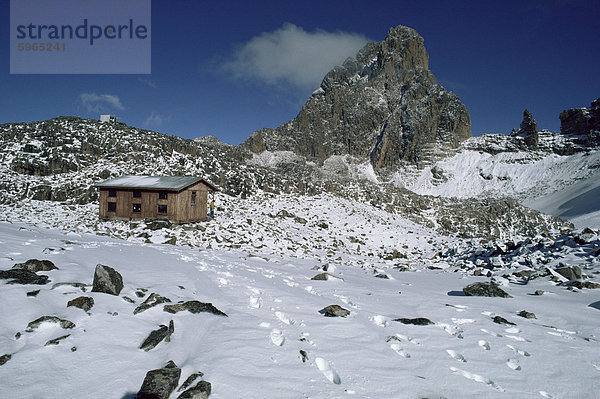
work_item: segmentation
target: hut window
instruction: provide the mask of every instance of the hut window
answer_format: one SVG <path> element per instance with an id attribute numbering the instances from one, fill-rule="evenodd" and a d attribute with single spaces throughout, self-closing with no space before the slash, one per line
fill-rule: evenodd
<path id="1" fill-rule="evenodd" d="M 141 204 L 133 204 L 133 213 L 141 213 Z"/>
<path id="2" fill-rule="evenodd" d="M 108 202 L 107 204 L 108 206 L 107 211 L 110 212 L 116 212 L 116 202 Z"/>
<path id="3" fill-rule="evenodd" d="M 167 205 L 158 205 L 158 213 L 161 214 L 167 214 Z"/>
<path id="4" fill-rule="evenodd" d="M 191 191 L 191 205 L 196 205 L 196 191 Z"/>
<path id="5" fill-rule="evenodd" d="M 108 192 L 108 197 L 116 197 L 116 190 L 114 189 L 109 189 Z"/>
<path id="6" fill-rule="evenodd" d="M 167 199 L 168 195 L 167 192 L 163 191 L 162 191 L 160 192 L 159 193 L 159 199 Z"/>
<path id="7" fill-rule="evenodd" d="M 141 196 L 141 191 L 139 190 L 134 190 L 133 193 L 133 197 L 136 198 L 141 198 L 142 194 Z"/>

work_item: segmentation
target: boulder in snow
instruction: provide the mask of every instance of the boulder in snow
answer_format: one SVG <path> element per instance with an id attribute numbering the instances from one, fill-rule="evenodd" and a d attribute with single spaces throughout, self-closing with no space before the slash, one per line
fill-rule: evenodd
<path id="1" fill-rule="evenodd" d="M 496 283 L 492 282 L 485 283 L 479 282 L 478 283 L 474 283 L 464 287 L 462 291 L 468 296 L 474 296 L 497 297 L 511 298 L 513 297 L 500 288 Z"/>
<path id="2" fill-rule="evenodd" d="M 164 325 L 160 325 L 160 328 L 151 332 L 149 335 L 140 346 L 139 348 L 145 351 L 149 351 L 155 347 L 164 340 L 167 342 L 170 342 L 170 337 L 174 331 L 174 325 L 173 320 L 171 320 L 168 327 Z"/>
<path id="3" fill-rule="evenodd" d="M 580 267 L 578 266 L 568 266 L 564 267 L 561 267 L 554 270 L 561 275 L 569 280 L 577 280 L 582 279 L 582 272 Z"/>
<path id="4" fill-rule="evenodd" d="M 48 260 L 30 259 L 23 263 L 18 263 L 13 266 L 13 269 L 24 269 L 34 273 L 41 271 L 46 271 L 55 270 L 59 269 L 54 265 L 54 263 Z"/>
<path id="5" fill-rule="evenodd" d="M 327 317 L 345 317 L 349 315 L 350 311 L 346 309 L 345 309 L 338 305 L 330 305 L 320 310 L 319 313 L 320 313 Z"/>
<path id="6" fill-rule="evenodd" d="M 136 396 L 136 399 L 168 399 L 170 395 L 178 385 L 181 373 L 181 369 L 172 361 L 170 361 L 162 368 L 148 371 L 144 379 L 142 386 Z"/>
<path id="7" fill-rule="evenodd" d="M 10 280 L 6 282 L 9 284 L 28 284 L 43 285 L 48 283 L 48 276 L 44 275 L 39 275 L 26 269 L 12 269 L 8 270 L 0 270 L 0 279 Z"/>
<path id="8" fill-rule="evenodd" d="M 185 302 L 171 305 L 165 305 L 163 310 L 169 313 L 178 313 L 176 312 L 187 310 L 192 313 L 197 313 L 206 312 L 227 317 L 228 315 L 218 309 L 211 303 L 205 303 L 195 300 Z"/>
<path id="9" fill-rule="evenodd" d="M 211 393 L 211 383 L 203 380 L 197 383 L 194 387 L 190 388 L 185 391 L 180 395 L 179 395 L 177 399 L 208 399 Z"/>
<path id="10" fill-rule="evenodd" d="M 94 298 L 90 297 L 81 296 L 71 300 L 67 302 L 67 307 L 71 307 L 72 306 L 77 307 L 87 312 L 94 306 Z"/>
<path id="11" fill-rule="evenodd" d="M 114 269 L 108 266 L 98 264 L 96 267 L 94 276 L 92 292 L 100 292 L 109 294 L 114 295 L 118 295 L 123 288 L 123 283 L 122 276 Z"/>

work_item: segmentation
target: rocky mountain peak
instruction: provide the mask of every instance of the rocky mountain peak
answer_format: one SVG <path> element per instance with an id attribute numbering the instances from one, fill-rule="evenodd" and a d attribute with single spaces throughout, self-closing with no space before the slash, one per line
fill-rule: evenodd
<path id="1" fill-rule="evenodd" d="M 433 75 L 428 69 L 428 58 L 423 39 L 415 30 L 401 25 L 389 30 L 387 37 L 382 41 L 367 44 L 353 57 L 348 58 L 341 66 L 336 66 L 325 76 L 320 87 L 316 90 L 295 119 L 273 130 L 265 129 L 255 132 L 243 145 L 254 152 L 286 150 L 321 163 L 332 155 L 349 155 L 357 158 L 359 162 L 369 161 L 377 172 L 392 171 L 404 163 L 420 164 L 426 162 L 442 149 L 456 146 L 462 141 L 471 137 L 469 114 L 457 96 L 437 84 Z"/>
<path id="2" fill-rule="evenodd" d="M 523 137 L 525 141 L 526 146 L 530 149 L 537 149 L 538 147 L 539 141 L 537 123 L 528 109 L 525 109 L 523 113 L 523 119 L 520 125 L 520 128 L 512 135 Z"/>

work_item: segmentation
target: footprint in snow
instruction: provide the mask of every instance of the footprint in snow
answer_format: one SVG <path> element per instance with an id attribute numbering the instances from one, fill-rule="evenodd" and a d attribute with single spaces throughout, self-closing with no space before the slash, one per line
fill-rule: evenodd
<path id="1" fill-rule="evenodd" d="M 530 355 L 527 351 L 521 350 L 511 345 L 507 345 L 509 344 L 505 345 L 514 352 L 517 353 L 522 356 L 529 357 Z"/>
<path id="2" fill-rule="evenodd" d="M 397 343 L 394 343 L 390 345 L 390 348 L 400 355 L 401 356 L 405 358 L 409 358 L 411 357 L 409 353 L 402 349 L 401 345 Z"/>
<path id="3" fill-rule="evenodd" d="M 556 397 L 551 395 L 545 391 L 539 391 L 540 395 L 545 398 L 550 399 L 557 399 Z"/>
<path id="4" fill-rule="evenodd" d="M 480 340 L 479 339 L 478 344 L 481 348 L 486 350 L 490 350 L 490 346 L 488 342 L 484 340 Z"/>
<path id="5" fill-rule="evenodd" d="M 443 323 L 438 323 L 437 326 L 443 329 L 449 334 L 458 338 L 461 339 L 463 338 L 463 332 L 464 332 L 461 328 L 456 325 L 451 325 Z"/>
<path id="6" fill-rule="evenodd" d="M 406 336 L 398 333 L 394 335 L 389 337 L 386 342 L 390 342 L 390 341 L 394 340 L 402 342 L 406 342 L 410 343 L 414 345 L 421 345 L 420 341 L 411 337 Z"/>
<path id="7" fill-rule="evenodd" d="M 483 329 L 479 329 L 483 332 L 495 337 L 502 337 L 502 335 L 482 328 Z"/>
<path id="8" fill-rule="evenodd" d="M 288 325 L 291 325 L 295 322 L 289 318 L 285 313 L 278 311 L 277 310 L 274 314 L 276 318 L 280 320 L 282 322 Z"/>
<path id="9" fill-rule="evenodd" d="M 315 362 L 318 368 L 329 381 L 335 384 L 341 384 L 341 380 L 338 374 L 332 367 L 329 362 L 324 359 L 320 357 L 315 358 Z"/>
<path id="10" fill-rule="evenodd" d="M 262 302 L 261 298 L 252 296 L 250 298 L 250 307 L 253 308 L 257 309 L 261 307 L 262 306 Z"/>
<path id="11" fill-rule="evenodd" d="M 450 367 L 451 371 L 460 375 L 468 379 L 488 385 L 496 390 L 500 392 L 506 391 L 491 380 L 486 377 L 476 374 L 465 371 L 454 367 Z"/>
<path id="12" fill-rule="evenodd" d="M 463 355 L 453 350 L 449 349 L 447 349 L 446 352 L 453 358 L 458 361 L 462 362 L 466 362 L 466 360 Z"/>
<path id="13" fill-rule="evenodd" d="M 273 329 L 270 334 L 270 338 L 273 344 L 277 346 L 281 346 L 283 345 L 285 341 L 285 337 L 283 335 L 282 331 L 277 329 Z"/>
<path id="14" fill-rule="evenodd" d="M 521 368 L 516 359 L 508 359 L 506 363 L 508 367 L 512 369 L 512 370 L 519 371 L 521 370 Z"/>
<path id="15" fill-rule="evenodd" d="M 465 312 L 469 307 L 465 305 L 458 305 L 446 304 L 446 306 L 454 308 L 457 312 Z"/>

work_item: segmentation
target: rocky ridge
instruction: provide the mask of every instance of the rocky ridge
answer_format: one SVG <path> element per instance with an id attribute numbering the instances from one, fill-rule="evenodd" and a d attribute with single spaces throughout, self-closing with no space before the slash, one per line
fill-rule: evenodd
<path id="1" fill-rule="evenodd" d="M 452 148 L 471 136 L 469 113 L 456 95 L 448 92 L 436 82 L 428 67 L 428 55 L 423 44 L 424 40 L 417 32 L 407 27 L 400 26 L 389 30 L 385 40 L 368 44 L 353 57 L 347 59 L 341 66 L 337 66 L 329 72 L 295 119 L 275 129 L 264 129 L 253 133 L 243 146 L 256 153 L 266 151 L 291 151 L 312 161 L 322 162 L 333 155 L 349 155 L 370 163 L 378 173 L 394 169 L 406 162 L 419 165 L 432 155 L 431 146 L 440 146 Z"/>

